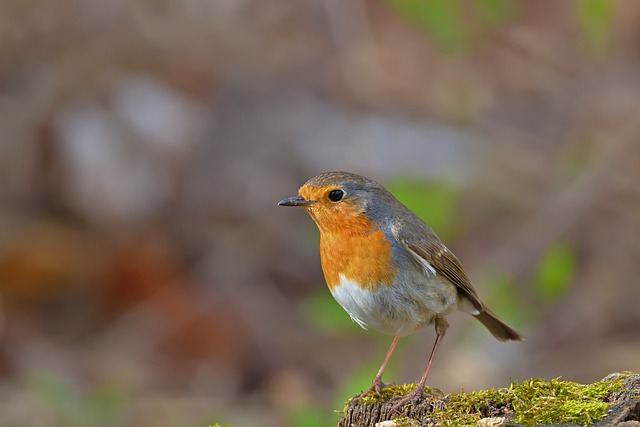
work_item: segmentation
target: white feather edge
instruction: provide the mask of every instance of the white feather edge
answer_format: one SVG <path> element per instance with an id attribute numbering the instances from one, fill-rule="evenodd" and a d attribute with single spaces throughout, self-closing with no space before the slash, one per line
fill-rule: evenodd
<path id="1" fill-rule="evenodd" d="M 426 260 L 406 245 L 405 246 L 407 249 L 415 258 L 422 265 L 426 275 L 429 276 L 435 276 L 437 273 L 436 269 Z"/>
<path id="2" fill-rule="evenodd" d="M 419 262 L 423 267 L 424 271 L 427 276 L 435 276 L 437 273 L 436 269 L 426 260 L 414 251 L 407 245 L 403 243 L 405 247 Z M 481 313 L 475 308 L 471 302 L 464 298 L 462 298 L 458 304 L 458 308 L 462 311 L 470 314 L 476 316 Z"/>
<path id="3" fill-rule="evenodd" d="M 424 271 L 427 276 L 435 276 L 437 273 L 436 269 L 426 260 L 410 248 L 403 240 L 399 238 L 397 229 L 395 225 L 391 225 L 391 232 L 399 242 L 400 241 L 403 245 L 415 258 L 423 267 Z"/>

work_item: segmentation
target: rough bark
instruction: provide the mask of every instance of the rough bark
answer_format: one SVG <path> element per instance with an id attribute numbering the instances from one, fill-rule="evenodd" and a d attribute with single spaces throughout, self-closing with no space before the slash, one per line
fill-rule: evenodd
<path id="1" fill-rule="evenodd" d="M 368 406 L 356 403 L 351 403 L 347 406 L 344 416 L 339 422 L 338 427 L 392 427 L 399 425 L 388 420 L 393 420 L 400 416 L 417 421 L 416 425 L 425 426 L 438 425 L 437 421 L 430 417 L 433 408 L 442 405 L 446 405 L 446 396 L 438 400 L 420 401 L 415 405 L 410 405 L 403 409 L 401 414 L 392 411 L 394 404 L 390 402 L 385 402 Z M 591 425 L 599 427 L 615 426 L 620 427 L 640 427 L 640 375 L 633 375 L 625 380 L 621 391 L 613 393 L 602 400 L 612 405 L 608 410 L 604 420 Z M 488 404 L 489 410 L 483 414 L 484 419 L 479 422 L 478 426 L 518 426 L 510 422 L 515 416 L 514 411 L 506 407 L 497 407 L 493 408 Z M 551 424 L 555 426 L 569 427 L 571 424 Z"/>

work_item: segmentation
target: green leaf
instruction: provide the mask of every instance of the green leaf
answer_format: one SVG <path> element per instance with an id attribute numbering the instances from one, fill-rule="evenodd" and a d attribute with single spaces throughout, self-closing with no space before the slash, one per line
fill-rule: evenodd
<path id="1" fill-rule="evenodd" d="M 448 240 L 459 234 L 462 229 L 459 225 L 459 219 L 457 213 L 457 205 L 460 195 L 460 189 L 447 182 L 441 181 L 425 181 L 407 177 L 399 177 L 389 182 L 387 187 L 392 194 L 432 228 L 443 240 Z"/>
<path id="2" fill-rule="evenodd" d="M 117 420 L 121 417 L 125 409 L 130 404 L 130 394 L 123 386 L 113 383 L 105 383 L 94 389 L 86 398 L 85 406 L 91 409 L 91 417 L 95 425 L 114 425 Z"/>
<path id="3" fill-rule="evenodd" d="M 113 384 L 104 384 L 94 389 L 87 394 L 77 392 L 63 377 L 47 371 L 33 373 L 28 386 L 28 390 L 48 407 L 61 423 L 70 427 L 91 425 L 96 426 L 114 425 L 121 417 L 126 406 L 130 401 L 129 393 L 121 386 Z"/>
<path id="4" fill-rule="evenodd" d="M 55 415 L 66 424 L 71 425 L 79 425 L 78 420 L 83 420 L 85 419 L 81 404 L 82 398 L 76 391 L 59 376 L 50 372 L 44 371 L 33 373 L 28 386 L 30 392 L 46 405 Z"/>
<path id="5" fill-rule="evenodd" d="M 568 292 L 575 276 L 577 259 L 576 253 L 574 248 L 567 244 L 557 244 L 548 248 L 539 263 L 534 284 L 534 290 L 537 297 L 544 302 L 552 302 L 557 300 Z"/>
<path id="6" fill-rule="evenodd" d="M 603 56 L 607 51 L 609 44 L 615 8 L 615 0 L 577 0 L 577 12 L 579 25 L 588 48 L 595 56 Z"/>
<path id="7" fill-rule="evenodd" d="M 499 272 L 493 272 L 488 275 L 488 279 L 482 281 L 490 285 L 482 288 L 489 288 L 488 297 L 486 300 L 488 306 L 502 319 L 508 324 L 515 327 L 517 329 L 529 323 L 532 316 L 530 311 L 527 306 L 522 304 L 521 297 L 518 291 L 516 284 L 503 273 Z"/>
<path id="8" fill-rule="evenodd" d="M 436 43 L 442 48 L 451 52 L 462 52 L 466 49 L 467 39 L 462 18 L 460 0 L 386 0 L 391 9 L 409 21 L 415 24 L 432 36 Z"/>
<path id="9" fill-rule="evenodd" d="M 335 424 L 335 416 L 328 411 L 324 411 L 318 406 L 305 405 L 294 408 L 288 416 L 288 422 L 287 424 L 293 427 L 326 427 L 324 426 Z"/>
<path id="10" fill-rule="evenodd" d="M 511 0 L 476 0 L 475 5 L 478 18 L 481 24 L 492 26 L 498 25 L 506 21 L 511 16 L 516 5 L 516 3 Z"/>

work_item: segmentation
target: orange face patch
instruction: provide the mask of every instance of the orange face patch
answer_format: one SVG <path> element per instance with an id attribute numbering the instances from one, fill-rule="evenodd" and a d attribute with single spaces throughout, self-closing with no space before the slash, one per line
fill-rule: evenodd
<path id="1" fill-rule="evenodd" d="M 346 199 L 337 203 L 331 202 L 327 197 L 328 193 L 336 188 L 332 187 L 321 188 L 304 186 L 298 192 L 303 198 L 316 202 L 306 208 L 316 223 L 320 231 L 320 251 L 322 267 L 327 284 L 331 290 L 340 284 L 341 276 L 357 283 L 363 288 L 373 290 L 380 286 L 388 286 L 394 283 L 397 271 L 397 267 L 392 263 L 391 254 L 391 247 L 383 232 L 376 229 L 376 225 L 362 212 L 362 207 L 352 200 Z"/>

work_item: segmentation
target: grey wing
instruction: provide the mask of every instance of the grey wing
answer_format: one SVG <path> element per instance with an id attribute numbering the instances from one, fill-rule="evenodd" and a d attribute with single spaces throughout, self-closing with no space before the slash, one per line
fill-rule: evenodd
<path id="1" fill-rule="evenodd" d="M 472 304 L 474 308 L 480 312 L 485 311 L 484 307 L 457 257 L 442 243 L 432 230 L 426 227 L 426 230 L 420 230 L 414 235 L 402 235 L 396 236 L 401 242 L 417 260 L 420 264 L 431 266 L 435 272 L 441 274 L 451 281 L 457 288 L 459 293 L 468 300 Z"/>

